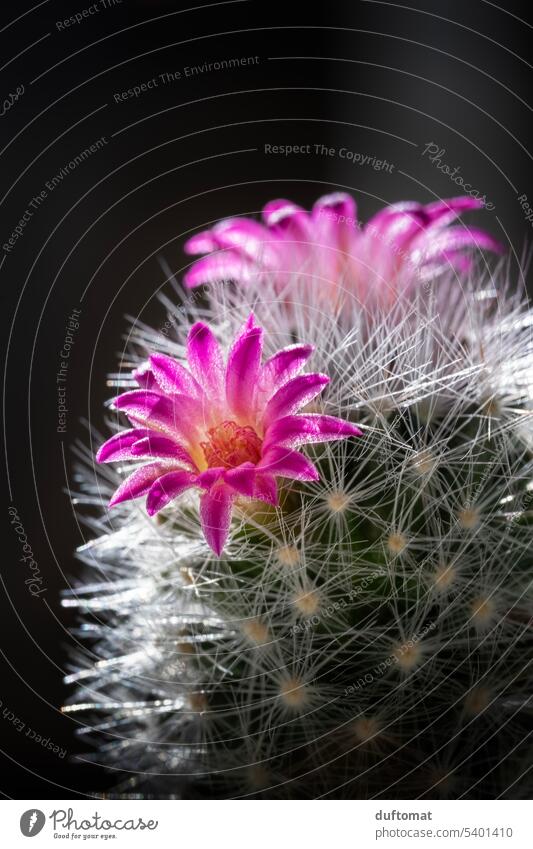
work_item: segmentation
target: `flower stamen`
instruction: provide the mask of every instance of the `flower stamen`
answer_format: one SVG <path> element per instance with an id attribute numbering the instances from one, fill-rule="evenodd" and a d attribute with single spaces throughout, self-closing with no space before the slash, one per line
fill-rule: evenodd
<path id="1" fill-rule="evenodd" d="M 261 451 L 262 441 L 251 426 L 240 426 L 234 421 L 225 421 L 207 431 L 209 439 L 200 443 L 202 449 L 209 468 L 218 467 L 223 467 L 227 469 L 233 469 L 245 462 L 258 463 L 261 458 Z"/>

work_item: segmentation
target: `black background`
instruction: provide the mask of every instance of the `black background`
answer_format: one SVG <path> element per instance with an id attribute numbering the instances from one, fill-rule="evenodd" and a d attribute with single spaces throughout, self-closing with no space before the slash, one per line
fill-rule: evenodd
<path id="1" fill-rule="evenodd" d="M 23 85 L 24 93 L 0 119 L 1 244 L 5 243 L 34 195 L 75 156 L 102 135 L 108 143 L 74 170 L 46 197 L 9 253 L 0 249 L 2 314 L 6 319 L 6 368 L 3 385 L 8 480 L 4 485 L 5 553 L 2 557 L 2 652 L 0 725 L 3 795 L 18 798 L 62 798 L 104 793 L 117 777 L 84 762 L 85 743 L 76 736 L 77 718 L 59 713 L 69 691 L 63 684 L 75 617 L 60 607 L 60 593 L 81 571 L 73 552 L 84 539 L 65 491 L 72 477 L 72 444 L 87 434 L 80 422 L 84 417 L 102 428 L 107 373 L 115 368 L 127 326 L 125 312 L 158 327 L 166 319 L 156 294 L 170 288 L 157 256 L 163 256 L 179 278 L 185 266 L 182 244 L 189 233 L 223 216 L 256 213 L 269 198 L 286 196 L 308 207 L 318 195 L 340 188 L 355 194 L 363 220 L 384 204 L 410 198 L 425 202 L 462 193 L 422 153 L 429 141 L 446 150 L 444 159 L 496 206 L 470 218 L 507 244 L 510 255 L 520 258 L 532 232 L 517 199 L 523 192 L 533 197 L 530 116 L 532 16 L 527 4 L 506 2 L 504 8 L 484 0 L 437 2 L 264 3 L 253 0 L 207 4 L 121 1 L 61 30 L 56 24 L 92 4 L 49 0 L 43 3 L 4 4 L 0 14 L 1 100 Z M 74 307 L 82 312 L 69 367 L 67 433 L 57 434 L 56 376 L 67 319 Z M 387 159 L 394 166 L 391 173 L 353 164 L 337 156 L 264 154 L 266 144 L 322 144 Z M 46 592 L 36 599 L 28 591 L 21 549 L 9 520 L 8 507 L 15 505 L 40 568 Z M 64 760 L 30 739 L 1 714 L 5 710 L 68 751 Z M 242 56 L 259 58 L 252 64 L 185 77 L 183 68 Z M 117 104 L 114 95 L 154 78 L 159 86 Z M 178 70 L 182 79 L 163 85 L 157 75 Z"/>

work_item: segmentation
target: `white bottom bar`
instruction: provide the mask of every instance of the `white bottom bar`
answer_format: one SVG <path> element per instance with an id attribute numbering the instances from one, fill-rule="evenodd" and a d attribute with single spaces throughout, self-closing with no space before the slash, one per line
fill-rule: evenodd
<path id="1" fill-rule="evenodd" d="M 134 847 L 221 849 L 320 849 L 333 846 L 337 849 L 366 849 L 371 846 L 394 847 L 503 847 L 529 849 L 533 846 L 531 819 L 532 807 L 529 801 L 394 801 L 181 801 L 151 800 L 13 801 L 2 802 L 2 845 L 9 847 L 25 845 L 35 836 L 35 847 L 84 845 Z"/>

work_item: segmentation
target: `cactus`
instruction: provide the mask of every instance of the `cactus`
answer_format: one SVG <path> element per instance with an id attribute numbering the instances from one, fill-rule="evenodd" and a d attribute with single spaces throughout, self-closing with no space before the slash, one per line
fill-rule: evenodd
<path id="1" fill-rule="evenodd" d="M 325 293 L 323 270 L 298 273 L 299 257 L 281 285 L 277 269 L 250 276 L 245 286 L 214 282 L 191 297 L 174 281 L 175 300 L 164 299 L 168 317 L 164 334 L 136 324 L 131 330 L 129 358 L 112 382 L 127 389 L 151 373 L 145 363 L 154 351 L 187 365 L 185 340 L 195 322 L 206 322 L 227 351 L 252 312 L 264 333 L 264 358 L 289 345 L 313 345 L 310 367 L 331 379 L 303 414 L 352 424 L 341 437 L 307 443 L 300 453 L 318 474 L 277 478 L 277 499 L 236 493 L 226 539 L 217 547 L 206 541 L 197 505 L 204 495 L 193 488 L 167 500 L 155 516 L 148 515 L 141 501 L 118 501 L 109 513 L 101 508 L 135 465 L 135 456 L 118 456 L 122 466 L 93 466 L 92 451 L 79 445 L 76 502 L 93 538 L 78 551 L 88 573 L 63 604 L 80 609 L 90 648 L 79 650 L 67 681 L 77 683 L 77 693 L 64 710 L 84 718 L 81 732 L 97 749 L 96 759 L 121 772 L 117 794 L 140 793 L 155 797 L 314 798 L 528 797 L 530 760 L 532 611 L 531 589 L 533 494 L 532 437 L 533 360 L 532 317 L 522 292 L 510 284 L 503 260 L 490 269 L 474 262 L 468 270 L 444 269 L 422 278 L 410 267 L 397 274 L 385 298 L 376 296 L 375 280 L 364 293 L 350 285 L 348 268 Z M 109 424 L 124 425 L 118 410 Z"/>

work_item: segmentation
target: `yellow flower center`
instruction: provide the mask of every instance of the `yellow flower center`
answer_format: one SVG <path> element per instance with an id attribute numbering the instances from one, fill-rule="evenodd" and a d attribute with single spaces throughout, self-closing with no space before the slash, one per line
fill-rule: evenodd
<path id="1" fill-rule="evenodd" d="M 208 439 L 200 444 L 209 468 L 215 467 L 234 468 L 245 462 L 256 463 L 260 461 L 262 441 L 251 426 L 240 426 L 234 421 L 225 421 L 207 431 Z"/>

